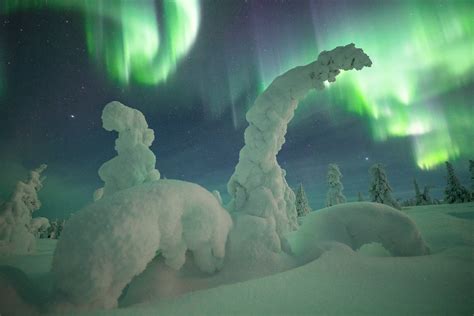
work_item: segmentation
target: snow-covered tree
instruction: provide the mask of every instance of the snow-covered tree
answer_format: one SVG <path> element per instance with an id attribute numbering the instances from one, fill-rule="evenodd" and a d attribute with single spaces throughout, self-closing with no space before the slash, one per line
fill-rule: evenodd
<path id="1" fill-rule="evenodd" d="M 25 182 L 19 181 L 16 186 L 15 190 L 9 200 L 3 204 L 0 210 L 0 254 L 8 255 L 9 254 L 25 254 L 35 251 L 36 239 L 31 229 L 32 221 L 32 213 L 41 207 L 41 203 L 38 197 L 38 192 L 42 187 L 44 178 L 41 178 L 41 173 L 48 167 L 44 164 L 37 169 L 30 171 L 29 179 Z"/>
<path id="2" fill-rule="evenodd" d="M 286 172 L 279 165 L 276 158 L 284 143 L 288 124 L 293 117 L 299 101 L 314 89 L 324 89 L 324 82 L 334 82 L 338 74 L 343 70 L 360 69 L 371 66 L 371 60 L 361 49 L 356 48 L 353 43 L 320 53 L 317 60 L 307 65 L 296 67 L 277 77 L 257 99 L 245 116 L 249 124 L 244 133 L 245 146 L 240 151 L 239 160 L 234 172 L 227 185 L 228 190 L 231 200 L 228 206 L 229 210 L 235 213 L 234 219 L 236 223 L 234 232 L 248 235 L 245 240 L 254 240 L 253 235 L 255 230 L 268 232 L 266 237 L 255 241 L 254 243 L 260 242 L 259 249 L 249 249 L 248 244 L 242 242 L 242 249 L 247 255 L 268 250 L 277 254 L 284 247 L 286 235 L 297 228 L 297 214 L 295 204 L 295 195 L 289 186 L 285 178 Z M 246 230 L 249 225 L 255 226 L 254 230 Z M 239 225 L 241 221 L 246 223 Z"/>
<path id="3" fill-rule="evenodd" d="M 415 196 L 415 201 L 414 205 L 427 205 L 432 204 L 432 200 L 430 194 L 430 188 L 429 186 L 425 186 L 423 191 L 422 193 L 417 182 L 415 178 L 414 180 Z"/>
<path id="4" fill-rule="evenodd" d="M 44 217 L 37 217 L 32 219 L 30 223 L 30 227 L 29 227 L 31 232 L 36 238 L 40 238 L 46 234 L 50 226 L 50 223 L 48 219 Z"/>
<path id="5" fill-rule="evenodd" d="M 469 160 L 469 168 L 471 180 L 471 200 L 474 200 L 474 160 Z"/>
<path id="6" fill-rule="evenodd" d="M 297 192 L 296 190 L 296 208 L 298 217 L 304 216 L 310 212 L 311 210 L 302 183 L 300 183 L 300 187 L 299 185 Z"/>
<path id="7" fill-rule="evenodd" d="M 461 203 L 470 201 L 470 195 L 467 189 L 462 185 L 457 177 L 454 172 L 454 168 L 450 162 L 446 161 L 447 173 L 447 185 L 445 189 L 445 196 L 444 201 L 448 203 Z"/>
<path id="8" fill-rule="evenodd" d="M 423 203 L 422 195 L 420 191 L 419 186 L 415 178 L 414 180 L 415 196 L 416 205 L 422 205 Z"/>
<path id="9" fill-rule="evenodd" d="M 371 197 L 371 201 L 383 204 L 386 204 L 398 209 L 401 209 L 399 203 L 393 198 L 391 193 L 392 191 L 391 187 L 389 184 L 385 170 L 381 164 L 375 164 L 370 168 L 369 172 L 371 176 L 371 183 L 369 189 L 369 193 Z"/>
<path id="10" fill-rule="evenodd" d="M 364 197 L 361 192 L 358 192 L 358 201 L 360 202 L 365 201 Z"/>
<path id="11" fill-rule="evenodd" d="M 431 197 L 430 191 L 431 187 L 427 185 L 426 185 L 423 192 L 422 197 L 425 205 L 428 205 L 433 204 L 433 201 Z"/>
<path id="12" fill-rule="evenodd" d="M 102 118 L 103 128 L 109 131 L 118 131 L 118 137 L 115 142 L 115 149 L 117 152 L 117 156 L 106 162 L 101 166 L 98 172 L 100 177 L 104 182 L 104 187 L 97 190 L 94 194 L 93 199 L 97 200 L 105 196 L 130 187 L 138 185 L 142 183 L 160 179 L 160 173 L 155 169 L 156 157 L 149 148 L 154 140 L 154 131 L 149 128 L 144 116 L 140 111 L 126 106 L 117 101 L 113 101 L 106 105 L 102 114 Z"/>
<path id="13" fill-rule="evenodd" d="M 343 190 L 343 186 L 341 181 L 342 175 L 337 165 L 338 164 L 329 164 L 328 168 L 327 179 L 328 189 L 326 201 L 326 206 L 331 206 L 347 202 L 346 199 L 342 192 Z"/>

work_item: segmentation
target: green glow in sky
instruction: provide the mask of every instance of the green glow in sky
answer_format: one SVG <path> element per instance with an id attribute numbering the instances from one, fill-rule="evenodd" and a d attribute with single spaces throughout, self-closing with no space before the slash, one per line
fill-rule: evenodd
<path id="1" fill-rule="evenodd" d="M 198 0 L 166 0 L 162 2 L 162 13 L 158 16 L 154 0 L 142 0 L 138 1 L 118 0 L 111 1 L 99 0 L 73 0 L 69 1 L 55 0 L 24 0 L 20 1 L 6 0 L 2 9 L 6 12 L 17 10 L 46 7 L 79 10 L 85 13 L 85 30 L 88 49 L 91 56 L 99 63 L 104 65 L 110 77 L 124 84 L 135 82 L 143 84 L 156 84 L 162 82 L 175 71 L 180 60 L 188 53 L 197 35 L 200 21 L 200 9 Z"/>
<path id="2" fill-rule="evenodd" d="M 315 29 L 312 40 L 305 35 L 305 50 L 278 50 L 280 63 L 275 66 L 275 61 L 262 54 L 260 61 L 260 68 L 265 87 L 278 74 L 295 66 L 311 61 L 319 50 L 326 49 L 352 42 L 366 51 L 373 61 L 373 67 L 363 72 L 352 72 L 339 76 L 336 84 L 321 95 L 314 94 L 305 104 L 311 106 L 329 100 L 330 104 L 341 106 L 367 120 L 374 140 L 384 141 L 393 137 L 412 137 L 414 158 L 418 166 L 423 169 L 431 169 L 441 165 L 447 160 L 454 160 L 458 158 L 471 158 L 474 154 L 472 143 L 474 136 L 474 102 L 471 95 L 453 100 L 454 96 L 474 90 L 474 36 L 472 4 L 460 1 L 446 2 L 441 8 L 428 1 L 401 1 L 395 3 L 393 10 L 380 10 L 380 14 L 359 15 L 338 20 L 322 34 Z"/>

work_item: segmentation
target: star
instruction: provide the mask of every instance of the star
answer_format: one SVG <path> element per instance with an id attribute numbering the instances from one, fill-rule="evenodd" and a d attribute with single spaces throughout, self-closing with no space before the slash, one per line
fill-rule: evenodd
<path id="1" fill-rule="evenodd" d="M 75 117 L 75 115 L 73 114 L 68 115 L 70 116 L 70 118 L 74 119 Z"/>
<path id="2" fill-rule="evenodd" d="M 369 157 L 365 157 L 365 160 L 368 161 L 369 159 Z"/>

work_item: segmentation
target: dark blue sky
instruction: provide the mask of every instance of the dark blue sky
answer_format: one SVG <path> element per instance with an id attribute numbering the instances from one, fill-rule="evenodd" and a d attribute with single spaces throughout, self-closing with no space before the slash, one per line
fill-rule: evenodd
<path id="1" fill-rule="evenodd" d="M 42 163 L 48 163 L 45 186 L 40 195 L 43 205 L 37 216 L 63 217 L 92 201 L 92 192 L 101 185 L 97 172 L 101 164 L 114 156 L 114 134 L 101 129 L 100 112 L 109 101 L 116 100 L 143 112 L 156 136 L 152 149 L 157 158 L 157 168 L 164 177 L 199 183 L 210 190 L 218 189 L 226 197 L 226 184 L 238 159 L 238 153 L 243 145 L 243 132 L 246 126 L 245 113 L 257 96 L 262 80 L 257 71 L 262 47 L 285 45 L 284 41 L 264 41 L 266 27 L 255 33 L 256 21 L 272 21 L 270 39 L 290 25 L 301 29 L 302 37 L 307 36 L 304 27 L 311 8 L 324 16 L 344 5 L 345 11 L 351 11 L 351 2 L 319 2 L 311 6 L 305 1 L 279 1 L 257 2 L 203 1 L 201 8 L 201 23 L 198 36 L 192 49 L 165 83 L 153 86 L 121 85 L 107 77 L 106 73 L 88 55 L 84 33 L 84 19 L 81 12 L 42 9 L 24 11 L 0 16 L 0 60 L 3 92 L 0 96 L 0 196 L 5 200 L 11 192 L 16 181 L 26 176 L 26 171 Z M 366 120 L 333 104 L 310 104 L 308 100 L 298 111 L 288 129 L 287 141 L 277 159 L 287 172 L 287 181 L 294 188 L 302 181 L 313 208 L 323 207 L 326 192 L 325 177 L 328 163 L 338 163 L 343 174 L 344 191 L 349 200 L 355 200 L 359 191 L 366 196 L 369 183 L 368 167 L 377 161 L 385 165 L 396 197 L 405 198 L 413 196 L 413 176 L 422 185 L 433 185 L 434 196 L 441 198 L 445 180 L 445 166 L 429 171 L 420 170 L 414 162 L 410 137 L 391 138 L 383 142 L 374 141 Z M 463 182 L 468 185 L 467 159 L 460 159 L 453 164 Z M 239 93 L 230 106 L 228 82 L 234 74 L 239 81 Z M 318 22 L 317 28 L 323 37 L 327 31 L 327 19 Z"/>

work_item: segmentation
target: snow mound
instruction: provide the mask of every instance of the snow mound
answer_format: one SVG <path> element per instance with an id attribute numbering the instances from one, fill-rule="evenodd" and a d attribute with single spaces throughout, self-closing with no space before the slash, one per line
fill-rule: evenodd
<path id="1" fill-rule="evenodd" d="M 341 243 L 350 247 L 354 251 L 369 243 L 379 243 L 394 256 L 415 256 L 428 254 L 430 250 L 423 239 L 415 223 L 405 214 L 389 206 L 383 204 L 366 202 L 353 202 L 330 207 L 311 213 L 305 217 L 303 223 L 298 232 L 292 233 L 289 238 L 293 251 L 297 256 L 306 257 L 311 260 L 317 257 L 329 248 L 333 247 L 337 243 Z"/>
<path id="2" fill-rule="evenodd" d="M 159 171 L 155 169 L 156 157 L 149 148 L 154 140 L 154 131 L 149 128 L 144 116 L 140 111 L 126 106 L 116 101 L 107 104 L 104 109 L 102 115 L 103 128 L 109 131 L 118 131 L 118 137 L 115 142 L 115 149 L 118 155 L 102 165 L 99 170 L 99 176 L 104 182 L 104 188 L 99 188 L 94 194 L 94 200 L 97 200 L 106 195 L 147 182 L 160 179 L 160 175 Z"/>
<path id="3" fill-rule="evenodd" d="M 212 273 L 222 267 L 227 237 L 232 225 L 231 217 L 220 204 L 214 195 L 198 185 L 176 180 L 160 180 L 117 192 L 86 207 L 73 216 L 67 223 L 54 255 L 52 271 L 55 277 L 55 291 L 59 301 L 86 308 L 110 308 L 117 305 L 117 300 L 125 286 L 137 275 L 142 272 L 159 251 L 164 258 L 167 265 L 177 270 L 184 264 L 186 251 L 190 250 L 193 254 L 194 261 L 198 268 L 205 272 Z"/>

